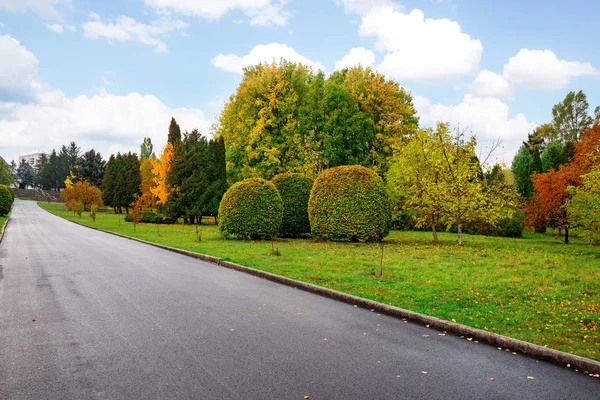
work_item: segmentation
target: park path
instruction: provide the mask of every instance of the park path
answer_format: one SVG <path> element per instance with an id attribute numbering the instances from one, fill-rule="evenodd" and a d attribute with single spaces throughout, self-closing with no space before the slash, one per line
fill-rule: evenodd
<path id="1" fill-rule="evenodd" d="M 34 202 L 16 201 L 4 239 L 0 245 L 0 399 L 303 399 L 305 395 L 313 399 L 592 399 L 600 392 L 600 381 L 571 370 L 451 336 L 439 336 L 437 331 L 365 310 L 160 249 L 75 225 L 43 211 Z"/>

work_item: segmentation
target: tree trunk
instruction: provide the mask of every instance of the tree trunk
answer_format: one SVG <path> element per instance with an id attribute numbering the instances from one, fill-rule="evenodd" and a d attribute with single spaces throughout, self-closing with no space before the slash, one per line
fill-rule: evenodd
<path id="1" fill-rule="evenodd" d="M 214 219 L 215 225 L 218 225 L 218 221 L 217 216 L 214 216 Z"/>
<path id="2" fill-rule="evenodd" d="M 462 229 L 461 222 L 458 222 L 457 226 L 458 236 L 458 242 L 459 246 L 461 246 L 463 245 L 462 234 Z"/>
<path id="3" fill-rule="evenodd" d="M 569 239 L 568 235 L 569 231 L 568 226 L 565 226 L 564 228 L 565 232 L 564 236 L 565 240 L 565 244 L 569 244 Z"/>
<path id="4" fill-rule="evenodd" d="M 433 238 L 433 242 L 436 243 L 438 242 L 438 238 L 437 234 L 436 227 L 435 223 L 432 223 L 431 225 Z"/>

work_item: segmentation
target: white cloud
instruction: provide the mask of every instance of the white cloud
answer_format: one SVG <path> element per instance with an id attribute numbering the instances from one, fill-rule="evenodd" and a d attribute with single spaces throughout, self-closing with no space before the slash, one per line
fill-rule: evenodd
<path id="1" fill-rule="evenodd" d="M 126 16 L 120 16 L 114 21 L 104 21 L 97 19 L 83 23 L 83 28 L 85 37 L 90 38 L 105 38 L 120 41 L 137 41 L 143 44 L 155 46 L 155 50 L 159 52 L 167 52 L 168 48 L 164 41 L 159 38 L 173 31 L 180 31 L 187 28 L 188 24 L 182 21 L 164 18 L 154 21 L 150 24 L 141 23 L 130 17 Z"/>
<path id="2" fill-rule="evenodd" d="M 37 58 L 17 41 L 9 36 L 0 36 L 0 59 L 10 60 L 10 63 L 0 63 L 0 147 L 3 157 L 8 160 L 16 159 L 20 155 L 35 151 L 49 151 L 73 140 L 85 149 L 95 148 L 107 158 L 110 148 L 138 152 L 143 137 L 151 137 L 156 148 L 161 149 L 166 142 L 169 120 L 174 116 L 184 131 L 198 128 L 205 134 L 209 132 L 210 122 L 206 120 L 202 111 L 198 109 L 179 108 L 174 109 L 164 104 L 156 96 L 133 93 L 123 96 L 119 96 L 104 92 L 94 96 L 83 95 L 73 98 L 66 97 L 60 90 L 53 90 L 40 82 L 36 73 Z M 3 94 L 12 92 L 27 96 L 27 101 L 18 101 Z M 109 76 L 110 71 L 104 73 Z"/>
<path id="3" fill-rule="evenodd" d="M 589 76 L 600 77 L 600 71 L 596 70 L 591 64 L 571 61 L 559 60 L 552 50 L 537 50 L 521 49 L 516 56 L 511 57 L 508 63 L 504 65 L 504 76 L 511 81 L 528 88 L 540 90 L 549 90 L 562 88 L 568 85 L 573 77 L 578 77 Z"/>
<path id="4" fill-rule="evenodd" d="M 379 51 L 388 52 L 378 67 L 379 70 L 399 80 L 413 80 L 431 83 L 443 82 L 466 75 L 473 74 L 477 71 L 483 49 L 481 42 L 461 31 L 461 27 L 457 22 L 446 19 L 425 19 L 423 12 L 416 9 L 407 14 L 395 10 L 391 7 L 376 7 L 363 14 L 359 32 L 361 36 L 376 37 L 375 49 Z"/>
<path id="5" fill-rule="evenodd" d="M 266 63 L 277 62 L 282 58 L 288 60 L 304 64 L 314 68 L 324 70 L 323 65 L 317 62 L 314 62 L 298 53 L 292 48 L 285 44 L 275 43 L 271 43 L 266 45 L 258 45 L 253 48 L 250 53 L 244 56 L 240 56 L 233 54 L 219 54 L 211 60 L 213 66 L 229 72 L 243 73 L 243 68 L 261 63 Z"/>
<path id="6" fill-rule="evenodd" d="M 34 93 L 42 88 L 42 84 L 38 77 L 36 69 L 38 61 L 35 55 L 20 44 L 20 42 L 8 35 L 4 35 L 0 37 L 0 59 L 10 61 L 8 62 L 0 62 L 0 101 L 21 101 L 26 99 L 32 97 Z"/>
<path id="7" fill-rule="evenodd" d="M 401 9 L 401 5 L 394 4 L 392 0 L 336 0 L 336 4 L 342 4 L 346 13 L 352 13 L 365 14 L 369 11 L 374 8 L 385 7 L 394 7 L 397 9 Z"/>
<path id="8" fill-rule="evenodd" d="M 500 158 L 509 163 L 520 145 L 524 137 L 538 125 L 530 121 L 521 113 L 511 118 L 509 114 L 509 106 L 498 99 L 490 97 L 480 98 L 467 93 L 459 105 L 450 105 L 434 104 L 426 98 L 419 96 L 414 96 L 413 100 L 423 125 L 433 125 L 439 121 L 448 122 L 455 128 L 459 123 L 461 128 L 465 128 L 477 136 L 480 145 L 488 143 L 498 138 L 502 139 L 504 147 Z"/>
<path id="9" fill-rule="evenodd" d="M 54 23 L 56 24 L 46 24 L 47 29 L 51 31 L 56 33 L 61 34 L 65 32 L 65 30 L 71 31 L 75 31 L 76 27 L 69 25 L 58 24 Z"/>
<path id="10" fill-rule="evenodd" d="M 481 97 L 496 97 L 502 99 L 511 98 L 514 94 L 514 87 L 506 78 L 493 72 L 486 70 L 481 70 L 471 86 L 476 96 Z"/>
<path id="11" fill-rule="evenodd" d="M 0 0 L 0 10 L 6 10 L 10 12 L 24 12 L 31 11 L 37 14 L 44 19 L 54 20 L 58 20 L 62 19 L 62 10 L 71 7 L 71 0 Z"/>
<path id="12" fill-rule="evenodd" d="M 286 25 L 290 16 L 284 9 L 287 0 L 195 0 L 145 0 L 146 5 L 162 12 L 173 12 L 184 15 L 193 15 L 212 20 L 217 20 L 227 13 L 236 10 L 243 12 L 250 20 L 250 24 L 255 25 L 275 25 L 279 26 Z"/>
<path id="13" fill-rule="evenodd" d="M 145 136 L 151 137 L 156 148 L 161 148 L 166 142 L 169 121 L 173 115 L 184 130 L 198 127 L 202 132 L 207 133 L 210 127 L 209 122 L 205 120 L 203 112 L 197 109 L 171 109 L 154 96 L 131 93 L 125 96 L 118 96 L 105 93 L 94 96 L 81 96 L 74 98 L 68 98 L 58 91 L 53 93 L 43 100 L 31 104 L 0 103 L 0 131 L 0 147 L 8 149 L 13 156 L 28 149 L 41 149 L 47 151 L 73 140 L 87 149 L 94 147 L 106 157 L 109 147 L 118 144 L 122 149 L 139 152 L 139 145 Z"/>
<path id="14" fill-rule="evenodd" d="M 372 66 L 375 62 L 375 56 L 373 52 L 364 48 L 353 48 L 346 55 L 336 62 L 335 66 L 335 70 L 339 70 L 345 68 L 349 68 L 360 64 L 365 67 Z"/>

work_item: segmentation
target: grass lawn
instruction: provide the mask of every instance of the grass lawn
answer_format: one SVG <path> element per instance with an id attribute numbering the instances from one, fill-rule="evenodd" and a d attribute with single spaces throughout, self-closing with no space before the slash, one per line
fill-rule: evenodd
<path id="1" fill-rule="evenodd" d="M 392 232 L 384 242 L 384 257 L 383 276 L 379 276 L 380 245 L 376 244 L 332 243 L 317 242 L 307 239 L 278 240 L 280 257 L 271 255 L 272 242 L 236 241 L 222 240 L 215 225 L 201 225 L 202 241 L 196 242 L 195 226 L 175 225 L 171 226 L 139 224 L 135 233 L 132 225 L 110 211 L 101 212 L 94 223 L 86 213 L 80 218 L 68 211 L 64 205 L 40 203 L 43 208 L 62 216 L 95 227 L 175 247 L 220 257 L 237 263 L 412 310 L 590 358 L 600 361 L 600 247 L 588 245 L 576 237 L 569 246 L 549 235 L 527 235 L 523 240 L 464 235 L 465 247 L 456 246 L 456 234 L 440 233 L 440 244 L 432 245 L 430 232 Z"/>
<path id="2" fill-rule="evenodd" d="M 0 216 L 0 230 L 1 232 L 2 228 L 5 224 L 8 218 L 7 216 L 1 215 Z"/>

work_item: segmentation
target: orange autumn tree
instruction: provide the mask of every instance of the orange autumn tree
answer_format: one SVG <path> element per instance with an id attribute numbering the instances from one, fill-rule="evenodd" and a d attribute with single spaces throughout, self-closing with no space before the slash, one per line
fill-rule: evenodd
<path id="1" fill-rule="evenodd" d="M 141 178 L 140 191 L 140 195 L 136 201 L 139 202 L 143 209 L 150 208 L 154 208 L 156 204 L 156 197 L 153 193 L 152 190 L 156 188 L 156 178 L 157 176 L 154 171 L 154 164 L 157 158 L 153 157 L 151 158 L 142 160 L 140 164 L 140 172 Z"/>
<path id="2" fill-rule="evenodd" d="M 165 205 L 167 202 L 172 191 L 172 189 L 168 183 L 168 177 L 172 167 L 175 153 L 173 144 L 169 142 L 165 147 L 161 155 L 159 160 L 152 160 L 152 172 L 154 175 L 154 186 L 150 188 L 150 192 L 156 199 L 156 203 L 160 205 Z"/>
<path id="3" fill-rule="evenodd" d="M 532 175 L 532 180 L 534 187 L 534 193 L 531 199 L 527 204 L 525 208 L 527 215 L 526 223 L 531 226 L 536 225 L 541 225 L 564 229 L 565 244 L 569 242 L 568 236 L 570 223 L 568 214 L 565 206 L 571 195 L 568 187 L 578 188 L 581 184 L 583 175 L 588 173 L 600 157 L 600 125 L 597 124 L 581 133 L 580 141 L 575 144 L 575 153 L 570 164 L 561 166 L 557 171 L 553 169 L 546 173 Z"/>
<path id="4" fill-rule="evenodd" d="M 80 181 L 73 184 L 69 184 L 61 193 L 61 197 L 66 205 L 70 210 L 75 211 L 76 207 L 80 206 L 82 211 L 90 210 L 90 206 L 94 205 L 98 206 L 102 205 L 102 194 L 99 188 L 92 185 L 87 181 Z"/>

